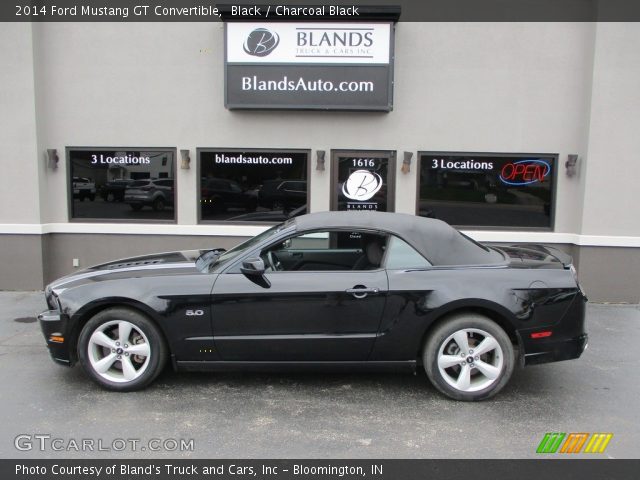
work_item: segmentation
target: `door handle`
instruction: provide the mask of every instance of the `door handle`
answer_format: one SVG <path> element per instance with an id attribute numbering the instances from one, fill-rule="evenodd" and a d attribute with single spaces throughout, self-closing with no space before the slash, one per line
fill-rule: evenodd
<path id="1" fill-rule="evenodd" d="M 364 298 L 369 294 L 379 294 L 379 288 L 369 288 L 362 286 L 357 286 L 350 289 L 345 290 L 345 292 L 352 295 L 356 298 L 360 299 Z"/>

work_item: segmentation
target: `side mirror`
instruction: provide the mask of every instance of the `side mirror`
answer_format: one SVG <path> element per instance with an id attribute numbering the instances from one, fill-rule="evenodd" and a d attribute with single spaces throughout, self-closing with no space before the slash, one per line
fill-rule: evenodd
<path id="1" fill-rule="evenodd" d="M 242 263 L 241 272 L 248 276 L 260 276 L 264 275 L 266 269 L 264 262 L 261 258 L 255 257 L 257 258 L 250 258 Z"/>
<path id="2" fill-rule="evenodd" d="M 241 272 L 250 280 L 254 283 L 263 288 L 270 288 L 271 284 L 269 280 L 264 276 L 265 270 L 265 266 L 264 262 L 261 258 L 255 257 L 257 258 L 250 258 L 242 263 Z"/>

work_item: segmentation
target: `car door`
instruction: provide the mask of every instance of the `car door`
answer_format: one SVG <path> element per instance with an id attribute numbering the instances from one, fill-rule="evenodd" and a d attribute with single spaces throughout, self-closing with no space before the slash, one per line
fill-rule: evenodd
<path id="1" fill-rule="evenodd" d="M 384 269 L 369 264 L 366 269 L 354 269 L 356 256 L 351 263 L 335 265 L 333 270 L 267 270 L 262 281 L 258 282 L 240 272 L 240 265 L 236 265 L 221 275 L 216 282 L 212 294 L 212 323 L 216 349 L 223 360 L 268 362 L 287 361 L 363 361 L 368 358 L 376 337 L 385 305 L 388 283 Z M 344 253 L 335 240 L 338 235 L 352 235 L 353 232 L 325 232 L 327 236 L 314 232 L 315 237 L 304 238 L 300 235 L 286 241 L 296 243 L 296 252 L 305 255 L 301 243 L 308 243 L 315 262 L 332 263 L 334 255 L 343 258 Z M 278 244 L 259 252 L 263 257 L 270 251 L 281 251 Z"/>

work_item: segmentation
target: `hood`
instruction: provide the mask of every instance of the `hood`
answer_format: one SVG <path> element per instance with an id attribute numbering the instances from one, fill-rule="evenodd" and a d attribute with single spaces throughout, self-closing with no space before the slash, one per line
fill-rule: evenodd
<path id="1" fill-rule="evenodd" d="M 523 268 L 565 268 L 572 264 L 572 260 L 571 256 L 556 248 L 535 244 L 527 244 L 523 245 L 513 245 L 509 246 L 497 245 L 491 247 L 502 252 L 508 256 L 511 266 Z"/>
<path id="2" fill-rule="evenodd" d="M 188 250 L 182 251 L 169 252 L 133 257 L 113 261 L 93 266 L 55 280 L 47 286 L 46 293 L 48 294 L 52 291 L 57 294 L 66 289 L 91 282 L 110 280 L 124 278 L 176 275 L 181 275 L 198 272 L 195 266 L 195 262 L 199 255 L 207 250 Z"/>

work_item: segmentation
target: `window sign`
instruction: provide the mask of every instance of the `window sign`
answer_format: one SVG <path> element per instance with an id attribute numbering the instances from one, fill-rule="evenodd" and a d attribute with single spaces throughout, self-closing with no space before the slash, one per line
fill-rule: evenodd
<path id="1" fill-rule="evenodd" d="M 200 184 L 199 200 L 200 206 L 200 218 L 204 221 L 280 222 L 297 215 L 306 213 L 308 190 L 308 172 L 309 150 L 209 149 L 198 149 Z"/>
<path id="2" fill-rule="evenodd" d="M 395 152 L 374 152 L 360 151 L 352 152 L 332 151 L 332 168 L 334 172 L 332 210 L 364 210 L 390 212 L 394 211 L 394 196 Z"/>
<path id="3" fill-rule="evenodd" d="M 428 153 L 419 153 L 420 164 L 417 215 L 438 218 L 457 226 L 483 227 L 552 228 L 557 158 L 556 154 L 480 154 Z"/>
<path id="4" fill-rule="evenodd" d="M 70 214 L 71 219 L 87 219 L 171 221 L 175 219 L 175 149 L 131 148 L 79 148 L 71 147 L 66 150 L 69 164 Z"/>

